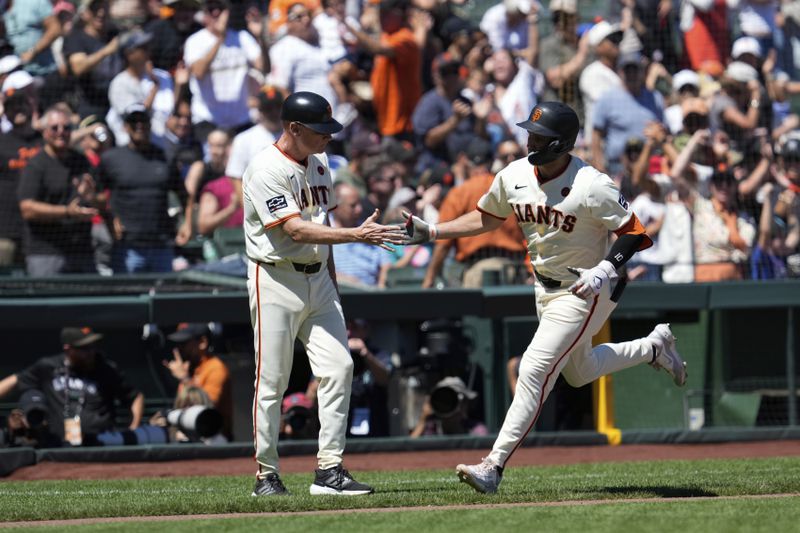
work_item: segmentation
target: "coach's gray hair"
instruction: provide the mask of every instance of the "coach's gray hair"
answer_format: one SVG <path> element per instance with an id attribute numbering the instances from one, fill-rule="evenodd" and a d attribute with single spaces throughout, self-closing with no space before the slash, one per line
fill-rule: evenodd
<path id="1" fill-rule="evenodd" d="M 71 111 L 67 105 L 63 103 L 56 103 L 46 109 L 42 116 L 41 121 L 43 128 L 47 128 L 50 124 L 50 116 L 57 113 L 66 115 L 69 118 L 71 114 Z"/>

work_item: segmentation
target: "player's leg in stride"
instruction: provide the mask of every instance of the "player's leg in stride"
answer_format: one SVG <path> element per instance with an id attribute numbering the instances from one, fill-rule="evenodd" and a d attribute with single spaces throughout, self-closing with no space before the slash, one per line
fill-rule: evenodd
<path id="1" fill-rule="evenodd" d="M 647 339 L 653 343 L 655 353 L 653 361 L 649 364 L 658 370 L 663 368 L 673 378 L 675 385 L 682 386 L 685 384 L 687 376 L 686 365 L 677 350 L 676 345 L 676 339 L 671 330 L 670 325 L 666 323 L 662 323 L 655 326 L 652 332 L 648 335 Z"/>

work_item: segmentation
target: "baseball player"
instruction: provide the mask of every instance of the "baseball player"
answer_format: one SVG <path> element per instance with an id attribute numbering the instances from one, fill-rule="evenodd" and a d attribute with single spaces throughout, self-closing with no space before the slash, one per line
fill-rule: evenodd
<path id="1" fill-rule="evenodd" d="M 296 92 L 284 101 L 281 112 L 283 132 L 279 139 L 252 159 L 243 175 L 244 226 L 248 261 L 248 291 L 255 346 L 256 372 L 253 412 L 255 457 L 259 467 L 253 496 L 287 494 L 279 475 L 277 448 L 281 401 L 289 381 L 295 337 L 305 344 L 313 374 L 320 380 L 318 391 L 320 424 L 318 466 L 310 494 L 368 495 L 374 489 L 355 480 L 342 465 L 353 368 L 330 245 L 347 242 L 364 242 L 390 249 L 386 243 L 399 244 L 405 235 L 402 225 L 384 226 L 375 222 L 379 214 L 378 209 L 357 228 L 330 228 L 327 214 L 336 207 L 327 156 L 323 152 L 332 135 L 343 128 L 332 116 L 330 104 L 321 96 L 308 92 Z"/>
<path id="2" fill-rule="evenodd" d="M 533 426 L 560 372 L 572 386 L 579 387 L 607 374 L 642 363 L 665 369 L 680 387 L 686 380 L 685 364 L 676 350 L 675 339 L 668 324 L 659 324 L 647 337 L 627 342 L 605 344 L 592 348 L 591 341 L 615 307 L 620 292 L 617 271 L 635 252 L 651 245 L 651 240 L 612 180 L 570 153 L 579 130 L 579 119 L 571 108 L 560 102 L 542 102 L 532 109 L 529 120 L 517 124 L 528 131 L 528 156 L 511 163 L 496 175 L 489 190 L 479 201 L 475 210 L 452 221 L 433 226 L 407 214 L 407 244 L 472 235 L 496 229 L 510 216 L 514 216 L 527 239 L 536 279 L 535 297 L 539 326 L 521 361 L 516 392 L 491 453 L 477 465 L 457 465 L 459 479 L 482 493 L 495 493 L 501 481 L 504 466 Z M 609 230 L 618 235 L 608 253 Z"/>

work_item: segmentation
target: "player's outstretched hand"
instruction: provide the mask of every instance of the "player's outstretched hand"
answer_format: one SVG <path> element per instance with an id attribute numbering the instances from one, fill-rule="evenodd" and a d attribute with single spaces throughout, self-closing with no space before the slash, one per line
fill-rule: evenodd
<path id="1" fill-rule="evenodd" d="M 407 211 L 403 211 L 402 216 L 406 219 L 405 228 L 406 236 L 402 244 L 410 245 L 426 243 L 435 240 L 436 236 L 435 226 L 427 223 L 419 217 L 413 215 Z"/>
<path id="2" fill-rule="evenodd" d="M 604 260 L 597 265 L 590 269 L 567 267 L 567 270 L 580 278 L 569 287 L 569 291 L 579 297 L 584 299 L 588 299 L 594 295 L 599 294 L 603 286 L 612 281 L 617 279 L 618 275 L 615 268 L 611 262 Z"/>
<path id="3" fill-rule="evenodd" d="M 388 251 L 394 251 L 392 247 L 387 244 L 403 244 L 406 236 L 406 232 L 402 224 L 382 225 L 376 222 L 381 212 L 376 209 L 357 229 L 357 239 L 362 242 L 376 245 Z"/>

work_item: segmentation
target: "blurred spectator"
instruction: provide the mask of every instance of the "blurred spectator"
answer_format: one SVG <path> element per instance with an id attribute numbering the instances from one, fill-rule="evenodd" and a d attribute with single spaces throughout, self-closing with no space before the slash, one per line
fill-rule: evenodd
<path id="1" fill-rule="evenodd" d="M 113 268 L 116 273 L 171 272 L 174 255 L 175 226 L 168 213 L 168 191 L 176 191 L 181 197 L 186 189 L 174 174 L 170 172 L 163 152 L 150 142 L 150 118 L 144 107 L 140 105 L 134 105 L 127 110 L 123 118 L 130 141 L 128 145 L 114 148 L 103 154 L 98 172 L 100 185 L 110 194 L 115 242 Z"/>
<path id="2" fill-rule="evenodd" d="M 441 32 L 444 42 L 445 50 L 452 58 L 466 64 L 468 55 L 475 44 L 476 40 L 473 35 L 476 29 L 468 20 L 455 16 L 451 16 L 441 25 Z"/>
<path id="3" fill-rule="evenodd" d="M 253 157 L 276 141 L 282 131 L 282 123 L 280 117 L 281 106 L 286 95 L 282 89 L 269 85 L 264 85 L 259 91 L 257 96 L 258 102 L 258 122 L 250 128 L 238 134 L 233 140 L 227 165 L 224 173 L 233 180 L 239 194 L 241 197 L 241 179 L 248 164 Z"/>
<path id="4" fill-rule="evenodd" d="M 372 102 L 376 112 L 379 132 L 385 136 L 398 136 L 410 138 L 412 130 L 412 115 L 421 95 L 421 72 L 422 58 L 420 48 L 409 25 L 409 11 L 411 6 L 409 0 L 383 0 L 380 4 L 380 23 L 382 32 L 379 39 L 373 37 L 343 19 L 348 28 L 356 38 L 359 46 L 369 54 L 376 56 L 370 78 L 373 94 Z"/>
<path id="5" fill-rule="evenodd" d="M 198 233 L 208 236 L 213 234 L 214 230 L 220 227 L 231 228 L 241 227 L 243 223 L 243 215 L 242 203 L 232 179 L 227 176 L 221 176 L 203 186 L 200 192 L 197 216 L 197 227 Z"/>
<path id="6" fill-rule="evenodd" d="M 495 151 L 495 158 L 490 168 L 490 173 L 495 174 L 514 160 L 519 159 L 527 155 L 522 146 L 513 140 L 509 139 L 498 144 Z"/>
<path id="7" fill-rule="evenodd" d="M 30 74 L 23 70 L 14 70 L 7 75 L 2 83 L 2 94 L 5 98 L 15 94 L 23 95 L 29 102 L 32 109 L 32 119 L 34 128 L 40 129 L 38 107 L 39 102 L 38 95 L 38 91 L 36 87 L 35 80 Z M 12 125 L 4 115 L 0 127 L 4 134 L 11 130 Z"/>
<path id="8" fill-rule="evenodd" d="M 675 102 L 664 110 L 665 123 L 668 127 L 671 134 L 676 135 L 684 128 L 684 117 L 685 115 L 682 103 L 690 99 L 698 98 L 700 93 L 700 79 L 698 74 L 691 70 L 685 69 L 676 73 L 672 78 L 672 85 L 673 93 L 676 97 Z"/>
<path id="9" fill-rule="evenodd" d="M 675 7 L 671 0 L 635 0 L 631 2 L 620 2 L 631 7 L 631 25 L 643 47 L 642 53 L 654 62 L 663 63 L 669 72 L 674 72 L 679 61 L 675 45 L 675 25 L 677 21 L 674 11 Z"/>
<path id="10" fill-rule="evenodd" d="M 197 139 L 204 142 L 209 132 L 217 127 L 240 130 L 250 123 L 248 104 L 249 87 L 248 72 L 251 67 L 261 72 L 264 66 L 260 46 L 253 36 L 245 30 L 233 30 L 229 28 L 230 6 L 228 0 L 206 0 L 204 7 L 204 28 L 191 35 L 186 41 L 184 51 L 184 62 L 191 74 L 189 84 L 192 95 L 192 119 Z"/>
<path id="11" fill-rule="evenodd" d="M 688 0 L 680 5 L 680 28 L 683 32 L 684 53 L 692 70 L 701 71 L 716 77 L 722 72 L 730 45 L 730 30 L 728 24 L 728 9 L 734 9 L 739 5 L 739 0 Z"/>
<path id="12" fill-rule="evenodd" d="M 366 195 L 367 189 L 365 178 L 365 164 L 369 157 L 378 155 L 381 151 L 381 137 L 375 132 L 367 130 L 358 131 L 348 142 L 347 147 L 348 165 L 337 170 L 335 178 L 335 182 L 340 182 L 347 183 L 357 188 L 362 197 Z"/>
<path id="13" fill-rule="evenodd" d="M 268 77 L 268 82 L 291 93 L 302 91 L 309 91 L 323 96 L 332 106 L 334 118 L 341 118 L 337 108 L 338 98 L 329 80 L 331 66 L 317 42 L 317 34 L 312 22 L 310 10 L 303 3 L 295 2 L 289 7 L 286 25 L 286 34 L 270 47 L 269 54 L 272 69 Z"/>
<path id="14" fill-rule="evenodd" d="M 82 119 L 91 114 L 104 117 L 109 108 L 108 87 L 111 81 L 124 67 L 119 51 L 119 36 L 113 36 L 109 22 L 109 0 L 82 0 L 79 9 L 80 22 L 64 40 L 63 52 L 72 73 L 77 79 L 80 97 L 77 111 Z"/>
<path id="15" fill-rule="evenodd" d="M 517 123 L 527 120 L 528 116 L 527 110 L 531 109 L 535 106 L 544 87 L 544 78 L 538 70 L 534 69 L 526 62 L 515 57 L 509 49 L 500 49 L 493 54 L 490 61 L 491 69 L 490 73 L 494 82 L 494 90 L 493 94 L 494 102 L 499 109 L 509 131 L 512 131 L 518 143 L 523 144 L 527 142 L 527 131 L 521 128 L 515 127 Z M 474 102 L 473 113 L 477 116 L 488 114 L 487 102 Z"/>
<path id="16" fill-rule="evenodd" d="M 721 91 L 714 96 L 711 102 L 709 119 L 712 131 L 722 130 L 728 135 L 733 149 L 742 152 L 746 143 L 759 123 L 761 103 L 761 89 L 758 79 L 758 72 L 751 66 L 743 62 L 735 61 L 728 65 L 720 81 Z"/>
<path id="17" fill-rule="evenodd" d="M 417 105 L 412 118 L 417 144 L 421 151 L 417 164 L 417 172 L 440 163 L 448 163 L 454 160 L 460 149 L 465 146 L 476 135 L 485 136 L 485 120 L 489 110 L 485 105 L 474 105 L 466 98 L 460 94 L 463 87 L 463 81 L 461 77 L 462 63 L 439 56 L 438 60 L 433 62 L 435 87 L 424 94 Z"/>
<path id="18" fill-rule="evenodd" d="M 13 127 L 8 133 L 0 134 L 0 268 L 21 262 L 23 223 L 16 194 L 21 175 L 30 160 L 40 152 L 43 138 L 32 126 L 33 109 L 29 100 L 23 93 L 17 93 L 4 100 L 4 115 Z"/>
<path id="19" fill-rule="evenodd" d="M 80 122 L 78 127 L 71 136 L 71 144 L 79 149 L 87 159 L 92 169 L 96 169 L 99 166 L 102 154 L 114 145 L 113 137 L 105 123 L 101 122 L 93 114 Z M 91 236 L 95 262 L 98 273 L 109 276 L 113 274 L 112 264 L 113 238 L 110 228 L 111 222 L 107 208 L 107 200 L 104 200 L 104 207 L 92 220 Z"/>
<path id="20" fill-rule="evenodd" d="M 161 145 L 165 133 L 167 120 L 174 107 L 175 98 L 172 79 L 168 72 L 154 68 L 151 62 L 149 49 L 152 42 L 152 35 L 139 30 L 132 30 L 121 37 L 119 47 L 127 68 L 112 79 L 108 92 L 111 109 L 105 119 L 114 133 L 118 147 L 128 145 L 129 140 L 122 121 L 122 116 L 128 107 L 135 104 L 142 104 L 151 117 L 151 134 L 155 143 Z"/>
<path id="21" fill-rule="evenodd" d="M 28 162 L 22 173 L 17 190 L 17 196 L 24 229 L 23 236 L 27 271 L 30 276 L 50 276 L 60 273 L 87 273 L 96 272 L 94 264 L 90 235 L 92 221 L 102 203 L 102 198 L 96 194 L 95 184 L 90 174 L 90 165 L 86 158 L 69 148 L 70 133 L 72 128 L 67 113 L 60 108 L 55 107 L 47 110 L 42 121 L 44 128 L 44 148 Z"/>
<path id="22" fill-rule="evenodd" d="M 284 36 L 287 32 L 289 25 L 288 14 L 294 4 L 298 3 L 298 0 L 271 0 L 269 3 L 269 21 L 268 30 L 272 40 L 276 41 Z M 306 7 L 312 18 L 319 12 L 322 6 L 319 0 L 303 0 L 301 3 Z"/>
<path id="23" fill-rule="evenodd" d="M 586 66 L 589 48 L 588 32 L 579 39 L 577 33 L 577 0 L 551 0 L 549 7 L 552 17 L 553 33 L 541 41 L 538 65 L 545 77 L 546 83 L 542 96 L 545 101 L 562 101 L 575 110 L 582 124 L 584 120 L 584 109 L 578 83 L 582 70 Z"/>
<path id="24" fill-rule="evenodd" d="M 323 9 L 315 14 L 312 9 L 312 23 L 316 30 L 319 37 L 319 45 L 330 65 L 345 59 L 351 60 L 356 38 L 348 29 L 344 22 L 346 15 L 345 0 L 323 0 L 322 5 Z M 356 28 L 360 28 L 358 21 L 351 18 L 347 21 Z"/>
<path id="25" fill-rule="evenodd" d="M 622 89 L 623 83 L 617 72 L 617 62 L 620 52 L 619 47 L 623 34 L 618 24 L 611 24 L 605 21 L 600 21 L 588 30 L 586 38 L 589 45 L 594 51 L 596 59 L 586 67 L 580 75 L 579 86 L 584 108 L 584 134 L 585 142 L 589 143 L 592 137 L 593 123 L 593 112 L 595 104 L 603 94 L 612 89 Z"/>
<path id="26" fill-rule="evenodd" d="M 281 416 L 279 434 L 281 438 L 296 439 L 312 439 L 317 437 L 319 432 L 319 419 L 317 413 L 318 407 L 315 402 L 316 396 L 312 398 L 305 392 L 295 392 L 283 398 L 281 405 Z M 317 381 L 313 380 L 309 384 L 309 388 L 316 394 Z"/>
<path id="27" fill-rule="evenodd" d="M 76 9 L 74 5 L 70 2 L 66 0 L 58 0 L 53 7 L 53 16 L 57 17 L 59 25 L 59 34 L 53 42 L 51 46 L 51 51 L 53 55 L 55 65 L 58 73 L 62 79 L 68 78 L 70 74 L 69 66 L 63 52 L 63 48 L 65 37 L 71 33 L 74 26 Z"/>
<path id="28" fill-rule="evenodd" d="M 776 23 L 776 19 L 781 2 L 774 0 L 741 0 L 738 6 L 738 26 L 742 35 L 755 39 L 763 50 L 768 50 L 775 47 L 777 41 L 774 37 L 778 32 L 778 28 Z"/>
<path id="29" fill-rule="evenodd" d="M 175 332 L 167 336 L 168 340 L 174 343 L 172 360 L 162 362 L 178 382 L 177 397 L 185 388 L 194 386 L 199 387 L 205 392 L 215 408 L 224 416 L 223 433 L 230 440 L 232 427 L 233 411 L 232 386 L 228 368 L 222 360 L 211 352 L 211 333 L 208 325 L 199 323 L 183 323 L 178 325 Z"/>
<path id="30" fill-rule="evenodd" d="M 742 266 L 746 261 L 754 242 L 756 229 L 752 223 L 738 213 L 737 203 L 736 178 L 729 172 L 715 172 L 711 180 L 711 199 L 706 199 L 695 192 L 692 209 L 695 268 L 695 282 L 704 282 L 742 279 Z"/>
<path id="31" fill-rule="evenodd" d="M 642 56 L 637 52 L 620 56 L 618 63 L 618 72 L 623 80 L 623 90 L 610 90 L 603 94 L 597 102 L 593 111 L 592 160 L 595 167 L 612 175 L 619 173 L 622 167 L 621 159 L 626 141 L 631 138 L 643 138 L 646 125 L 650 122 L 663 122 L 663 99 L 660 93 L 648 90 L 644 85 L 645 68 Z"/>
<path id="32" fill-rule="evenodd" d="M 363 199 L 362 205 L 364 213 L 372 213 L 375 209 L 379 209 L 381 213 L 386 213 L 390 199 L 398 187 L 397 181 L 400 179 L 400 174 L 395 167 L 392 161 L 383 156 L 375 156 L 366 161 L 364 171 L 366 178 L 367 190 L 367 194 Z"/>
<path id="33" fill-rule="evenodd" d="M 354 364 L 350 406 L 348 435 L 363 437 L 380 437 L 389 435 L 388 385 L 392 370 L 391 353 L 374 345 L 370 337 L 370 326 L 367 321 L 360 319 L 347 320 L 348 344 Z"/>
<path id="34" fill-rule="evenodd" d="M 535 13 L 539 6 L 537 0 L 505 0 L 502 2 L 492 6 L 484 13 L 480 23 L 480 29 L 487 35 L 490 44 L 494 51 L 506 48 L 517 51 L 526 49 L 529 45 L 529 33 L 532 26 L 536 27 L 536 19 L 528 20 L 528 16 Z M 538 40 L 538 28 L 536 34 Z"/>
<path id="35" fill-rule="evenodd" d="M 333 245 L 332 251 L 336 260 L 336 276 L 339 284 L 361 287 L 382 288 L 386 287 L 386 277 L 391 264 L 391 255 L 379 247 L 364 243 L 356 242 Z M 343 182 L 337 182 L 334 188 L 337 207 L 331 214 L 331 226 L 336 227 L 357 227 L 363 219 L 362 215 L 363 209 L 359 192 L 355 187 Z"/>
<path id="36" fill-rule="evenodd" d="M 194 137 L 191 116 L 191 105 L 188 99 L 179 99 L 175 104 L 173 111 L 166 124 L 166 131 L 162 146 L 171 172 L 181 180 L 185 179 L 189 169 L 193 163 L 204 158 L 203 147 Z"/>
<path id="37" fill-rule="evenodd" d="M 53 3 L 49 0 L 18 0 L 8 3 L 3 14 L 3 21 L 7 38 L 14 48 L 14 52 L 20 59 L 26 71 L 36 76 L 43 77 L 55 71 L 55 62 L 50 47 L 54 40 L 60 35 L 60 22 L 53 13 Z"/>
<path id="38" fill-rule="evenodd" d="M 189 36 L 202 28 L 195 20 L 195 16 L 201 5 L 200 0 L 162 0 L 162 4 L 172 10 L 172 16 L 152 21 L 145 26 L 145 30 L 153 36 L 151 51 L 153 66 L 166 71 L 172 71 L 182 59 L 184 45 Z"/>
<path id="39" fill-rule="evenodd" d="M 59 441 L 74 445 L 94 445 L 98 434 L 114 430 L 116 415 L 115 400 L 124 408 L 130 409 L 131 421 L 128 428 L 132 430 L 139 426 L 144 408 L 144 396 L 129 384 L 113 362 L 105 357 L 99 348 L 99 342 L 104 336 L 86 327 L 66 327 L 61 330 L 60 337 L 63 353 L 38 359 L 33 365 L 0 381 L 0 398 L 7 396 L 13 389 L 22 392 L 33 390 L 41 391 L 43 399 L 40 405 L 46 410 L 47 426 Z"/>
<path id="40" fill-rule="evenodd" d="M 469 434 L 475 436 L 485 436 L 489 433 L 487 427 L 480 421 L 470 418 L 469 413 L 470 402 L 478 397 L 476 392 L 467 388 L 462 379 L 458 377 L 450 376 L 439 381 L 424 401 L 421 414 L 416 425 L 411 431 L 409 437 L 416 438 L 421 436 L 436 435 Z"/>
<path id="41" fill-rule="evenodd" d="M 501 281 L 511 285 L 517 281 L 520 270 L 524 270 L 524 260 L 526 253 L 525 241 L 519 226 L 514 218 L 510 217 L 495 231 L 480 235 L 449 240 L 437 241 L 432 258 L 429 264 L 422 285 L 423 289 L 432 287 L 451 248 L 455 246 L 455 259 L 464 266 L 462 286 L 466 288 L 476 288 L 484 285 L 484 272 L 492 271 L 497 273 Z M 442 203 L 439 213 L 439 221 L 452 220 L 473 210 L 478 201 L 488 190 L 494 178 L 488 169 L 492 159 L 491 144 L 481 139 L 473 139 L 466 148 L 462 156 L 467 162 L 469 177 L 465 183 L 450 190 Z"/>
<path id="42" fill-rule="evenodd" d="M 185 245 L 194 233 L 195 211 L 200 195 L 200 191 L 209 183 L 223 177 L 228 163 L 230 148 L 230 137 L 225 130 L 216 129 L 209 133 L 207 138 L 208 152 L 208 161 L 200 160 L 193 162 L 184 181 L 184 186 L 187 198 L 184 213 L 184 220 L 178 232 L 176 243 L 180 246 Z M 228 193 L 228 197 L 225 202 L 225 206 L 231 203 L 231 193 Z M 235 207 L 229 209 L 235 211 Z"/>

